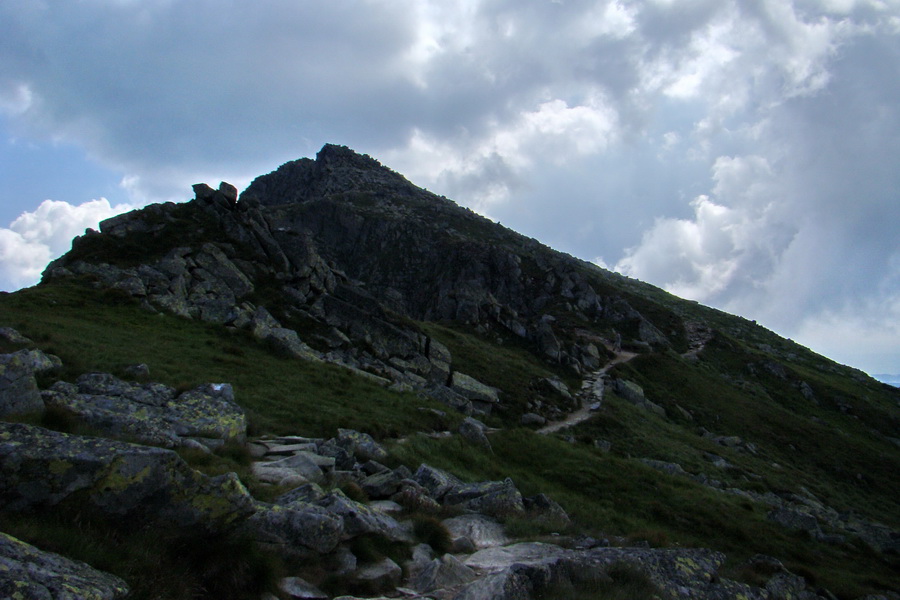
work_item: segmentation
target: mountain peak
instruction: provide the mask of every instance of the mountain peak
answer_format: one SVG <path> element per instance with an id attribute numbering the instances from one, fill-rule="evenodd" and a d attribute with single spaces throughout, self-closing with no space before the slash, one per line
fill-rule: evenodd
<path id="1" fill-rule="evenodd" d="M 252 198 L 264 205 L 277 205 L 294 203 L 354 191 L 371 192 L 383 195 L 407 195 L 418 189 L 401 175 L 384 166 L 369 155 L 358 153 L 346 146 L 331 144 L 325 144 L 317 154 L 315 160 L 303 158 L 285 163 L 273 172 L 256 178 L 242 194 L 242 198 Z"/>

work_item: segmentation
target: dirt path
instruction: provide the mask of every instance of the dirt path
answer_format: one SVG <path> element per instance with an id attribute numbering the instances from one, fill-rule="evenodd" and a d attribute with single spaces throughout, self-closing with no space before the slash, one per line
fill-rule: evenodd
<path id="1" fill-rule="evenodd" d="M 586 420 L 590 417 L 592 411 L 591 406 L 603 403 L 604 377 L 608 370 L 615 365 L 626 362 L 638 355 L 634 353 L 621 351 L 617 353 L 616 357 L 601 369 L 590 374 L 584 379 L 578 397 L 581 401 L 581 408 L 571 413 L 563 420 L 552 422 L 537 430 L 537 433 L 545 435 L 573 426 Z"/>

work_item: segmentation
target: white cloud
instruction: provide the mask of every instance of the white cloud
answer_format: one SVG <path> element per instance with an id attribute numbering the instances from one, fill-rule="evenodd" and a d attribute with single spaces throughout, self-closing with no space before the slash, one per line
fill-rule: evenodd
<path id="1" fill-rule="evenodd" d="M 123 204 L 112 206 L 106 199 L 102 198 L 77 205 L 45 199 L 34 212 L 25 212 L 7 227 L 0 230 L 0 289 L 8 290 L 37 283 L 41 273 L 48 263 L 68 250 L 72 239 L 89 228 L 97 228 L 100 221 L 135 207 Z"/>

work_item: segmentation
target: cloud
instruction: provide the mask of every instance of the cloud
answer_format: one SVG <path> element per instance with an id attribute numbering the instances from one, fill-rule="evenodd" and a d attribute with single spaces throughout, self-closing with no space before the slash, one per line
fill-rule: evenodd
<path id="1" fill-rule="evenodd" d="M 131 204 L 190 197 L 190 183 L 226 179 L 240 185 L 288 160 L 313 154 L 325 142 L 343 143 L 372 155 L 429 189 L 449 196 L 560 249 L 582 257 L 595 257 L 636 276 L 759 320 L 791 336 L 807 318 L 870 310 L 880 321 L 897 322 L 888 308 L 900 284 L 890 277 L 889 257 L 899 250 L 893 224 L 900 221 L 900 170 L 900 5 L 882 0 L 576 0 L 524 3 L 509 0 L 389 1 L 310 3 L 274 0 L 252 5 L 232 0 L 114 2 L 95 0 L 80 3 L 0 2 L 0 111 L 12 134 L 24 140 L 68 144 L 120 175 Z"/>
<path id="2" fill-rule="evenodd" d="M 25 212 L 7 227 L 0 229 L 0 289 L 9 290 L 37 283 L 41 273 L 48 263 L 68 250 L 71 240 L 76 236 L 84 233 L 86 228 L 97 228 L 100 221 L 135 207 L 123 204 L 111 206 L 106 199 L 100 198 L 76 206 L 65 202 L 44 200 L 34 212 Z"/>

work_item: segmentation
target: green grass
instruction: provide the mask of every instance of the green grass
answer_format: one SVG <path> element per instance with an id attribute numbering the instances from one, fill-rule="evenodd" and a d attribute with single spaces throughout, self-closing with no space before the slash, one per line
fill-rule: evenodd
<path id="1" fill-rule="evenodd" d="M 528 402 L 538 400 L 546 404 L 566 405 L 564 399 L 556 394 L 549 394 L 537 382 L 542 378 L 561 377 L 575 393 L 580 382 L 573 375 L 558 366 L 551 365 L 539 359 L 529 351 L 527 343 L 512 336 L 503 337 L 503 345 L 496 345 L 480 335 L 464 331 L 460 328 L 449 324 L 424 323 L 420 326 L 428 334 L 447 346 L 453 358 L 452 368 L 475 378 L 483 383 L 501 389 L 501 405 L 494 416 L 497 424 L 517 424 L 520 416 L 530 410 L 527 406 Z"/>
<path id="2" fill-rule="evenodd" d="M 526 429 L 500 431 L 491 436 L 494 455 L 485 454 L 457 437 L 437 440 L 417 435 L 404 444 L 391 447 L 395 459 L 414 465 L 423 462 L 448 470 L 472 481 L 511 477 L 525 496 L 543 492 L 561 504 L 577 524 L 577 530 L 598 535 L 617 535 L 648 540 L 656 545 L 677 544 L 684 546 L 709 547 L 726 552 L 733 567 L 757 552 L 779 557 L 791 568 L 802 571 L 843 598 L 854 598 L 879 588 L 897 588 L 897 558 L 876 556 L 870 551 L 855 545 L 837 547 L 818 543 L 801 534 L 793 534 L 766 520 L 767 507 L 709 489 L 684 478 L 671 477 L 653 470 L 633 459 L 602 453 L 585 444 L 572 444 L 558 438 L 538 435 Z"/>
<path id="3" fill-rule="evenodd" d="M 118 295 L 97 291 L 74 282 L 38 286 L 0 297 L 0 325 L 14 327 L 44 351 L 61 357 L 65 370 L 52 377 L 73 380 L 82 373 L 94 371 L 110 372 L 124 377 L 125 366 L 144 362 L 150 367 L 150 378 L 184 390 L 206 382 L 227 382 L 233 385 L 237 402 L 248 411 L 254 430 L 272 433 L 333 437 L 338 427 L 363 429 L 377 437 L 402 435 L 408 432 L 446 428 L 459 419 L 453 414 L 443 419 L 430 412 L 416 410 L 421 406 L 441 409 L 446 407 L 409 393 L 395 393 L 339 367 L 277 356 L 247 334 L 170 315 L 149 313 Z"/>

